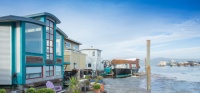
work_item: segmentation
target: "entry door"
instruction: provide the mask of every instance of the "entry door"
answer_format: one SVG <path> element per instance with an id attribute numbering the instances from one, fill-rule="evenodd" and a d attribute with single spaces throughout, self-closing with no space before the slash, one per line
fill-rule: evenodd
<path id="1" fill-rule="evenodd" d="M 10 85 L 12 84 L 11 71 L 11 64 L 12 66 L 11 62 L 12 58 L 11 60 L 11 26 L 0 26 L 0 85 Z"/>

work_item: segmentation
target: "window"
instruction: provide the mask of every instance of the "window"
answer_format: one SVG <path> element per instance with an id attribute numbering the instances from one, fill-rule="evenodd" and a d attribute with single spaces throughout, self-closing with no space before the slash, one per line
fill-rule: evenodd
<path id="1" fill-rule="evenodd" d="M 47 77 L 55 75 L 54 74 L 54 67 L 52 66 L 46 66 L 46 75 Z"/>
<path id="2" fill-rule="evenodd" d="M 61 66 L 56 66 L 56 75 L 61 75 L 62 73 L 61 74 L 62 69 L 61 71 Z"/>
<path id="3" fill-rule="evenodd" d="M 95 56 L 95 51 L 93 51 L 93 56 Z"/>
<path id="4" fill-rule="evenodd" d="M 42 67 L 26 67 L 26 79 L 40 78 L 42 77 Z"/>
<path id="5" fill-rule="evenodd" d="M 44 22 L 43 18 L 41 17 L 35 17 L 34 19 L 39 21 Z"/>
<path id="6" fill-rule="evenodd" d="M 25 23 L 25 27 L 26 39 L 26 52 L 38 53 L 42 53 L 42 26 L 30 23 Z"/>
<path id="7" fill-rule="evenodd" d="M 78 46 L 76 45 L 74 45 L 74 49 L 77 50 L 78 50 Z"/>
<path id="8" fill-rule="evenodd" d="M 66 46 L 67 48 L 71 48 L 71 43 L 67 42 L 66 41 Z"/>
<path id="9" fill-rule="evenodd" d="M 62 49 L 61 44 L 62 41 L 61 40 L 62 36 L 58 33 L 56 33 L 56 55 L 62 56 L 61 55 L 61 47 Z"/>
<path id="10" fill-rule="evenodd" d="M 91 67 L 91 63 L 88 63 L 88 67 Z"/>
<path id="11" fill-rule="evenodd" d="M 54 52 L 54 49 L 53 51 L 54 47 L 54 43 L 53 45 L 54 39 L 54 23 L 52 21 L 48 20 L 46 20 L 46 26 L 47 24 L 46 29 L 46 50 L 47 48 L 46 53 L 46 59 L 47 59 L 53 60 L 54 58 L 54 54 L 53 56 Z"/>

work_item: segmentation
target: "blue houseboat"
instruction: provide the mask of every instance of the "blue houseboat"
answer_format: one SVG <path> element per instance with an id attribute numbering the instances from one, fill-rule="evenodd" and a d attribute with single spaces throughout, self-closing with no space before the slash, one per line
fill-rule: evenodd
<path id="1" fill-rule="evenodd" d="M 68 37 L 64 32 L 57 27 L 57 24 L 60 24 L 61 22 L 57 17 L 49 13 L 46 12 L 42 13 L 34 14 L 26 16 L 14 16 L 12 15 L 0 17 L 0 73 L 0 85 L 14 85 L 12 84 L 21 85 L 27 85 L 36 83 L 41 82 L 45 82 L 48 80 L 59 80 L 63 78 L 64 52 L 64 38 Z"/>

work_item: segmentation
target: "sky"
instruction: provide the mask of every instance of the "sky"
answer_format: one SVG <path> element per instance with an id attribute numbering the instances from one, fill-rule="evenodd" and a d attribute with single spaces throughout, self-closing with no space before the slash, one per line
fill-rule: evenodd
<path id="1" fill-rule="evenodd" d="M 13 15 L 22 16 L 37 13 L 43 12 L 47 12 L 51 13 L 57 17 L 61 20 L 61 24 L 56 25 L 61 29 L 71 38 L 82 43 L 79 49 L 90 48 L 92 47 L 102 50 L 102 59 L 124 59 L 135 58 L 144 59 L 146 56 L 146 40 L 151 40 L 151 58 L 163 57 L 166 58 L 176 58 L 185 59 L 187 58 L 200 59 L 200 1 L 196 0 L 47 0 L 7 0 L 0 0 L 0 16 Z"/>

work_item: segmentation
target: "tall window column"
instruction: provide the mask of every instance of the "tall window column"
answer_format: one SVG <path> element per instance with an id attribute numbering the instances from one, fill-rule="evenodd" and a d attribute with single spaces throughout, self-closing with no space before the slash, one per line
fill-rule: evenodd
<path id="1" fill-rule="evenodd" d="M 54 60 L 54 54 L 53 56 L 54 52 L 53 50 L 54 46 L 53 44 L 54 38 L 54 23 L 50 20 L 47 19 L 46 22 L 46 26 L 47 24 L 46 29 L 46 45 L 47 43 L 46 48 L 47 46 L 46 50 L 47 48 L 46 52 L 47 56 L 46 54 L 46 59 L 53 60 Z"/>

